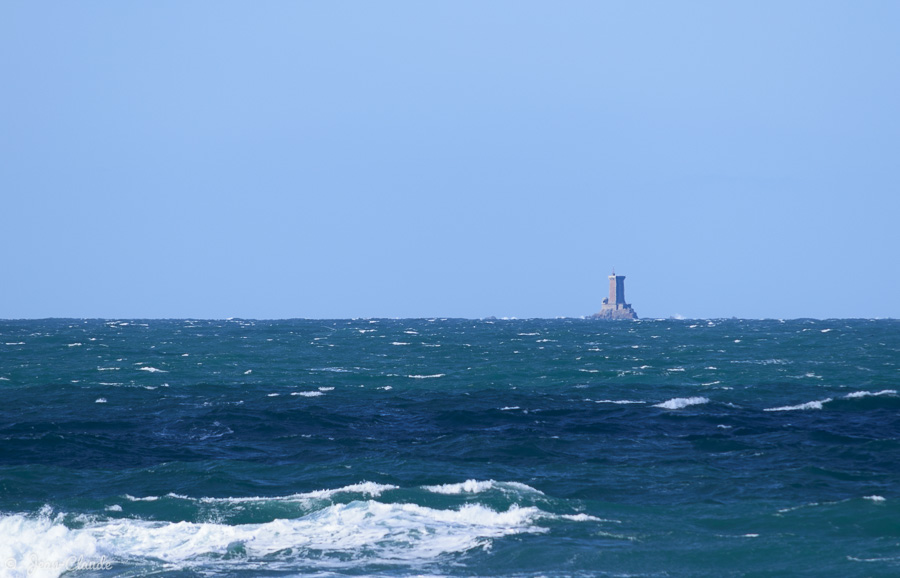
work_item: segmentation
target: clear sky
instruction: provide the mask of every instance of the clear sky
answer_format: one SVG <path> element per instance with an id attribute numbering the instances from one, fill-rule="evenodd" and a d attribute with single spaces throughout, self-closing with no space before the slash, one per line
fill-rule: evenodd
<path id="1" fill-rule="evenodd" d="M 231 2 L 227 1 L 51 2 L 8 0 L 0 4 L 0 317 L 387 317 L 580 316 L 599 311 L 611 268 L 627 276 L 626 295 L 641 317 L 900 317 L 900 1 L 611 2 L 585 1 Z"/>

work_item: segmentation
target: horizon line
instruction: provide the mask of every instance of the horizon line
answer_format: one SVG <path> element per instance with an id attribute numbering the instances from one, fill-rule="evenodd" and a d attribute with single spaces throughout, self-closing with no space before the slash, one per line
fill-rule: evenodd
<path id="1" fill-rule="evenodd" d="M 786 317 L 690 317 L 684 316 L 650 317 L 614 320 L 594 318 L 592 314 L 583 316 L 526 317 L 506 316 L 465 317 L 443 316 L 387 317 L 378 316 L 344 317 L 240 317 L 236 316 L 224 317 L 57 317 L 53 316 L 41 317 L 0 317 L 0 321 L 46 321 L 53 320 L 86 321 L 183 321 L 342 321 L 373 320 L 386 320 L 390 321 L 411 320 L 443 321 L 454 320 L 477 321 L 515 321 L 538 320 L 588 320 L 600 322 L 680 321 L 701 320 L 705 321 L 720 320 L 761 321 L 791 321 L 812 320 L 816 321 L 839 320 L 899 320 L 893 317 Z"/>

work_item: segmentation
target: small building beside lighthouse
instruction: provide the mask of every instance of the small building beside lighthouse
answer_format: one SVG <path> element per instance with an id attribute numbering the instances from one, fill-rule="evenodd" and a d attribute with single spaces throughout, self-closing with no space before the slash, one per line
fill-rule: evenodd
<path id="1" fill-rule="evenodd" d="M 609 276 L 609 296 L 602 301 L 602 309 L 591 317 L 595 318 L 611 320 L 628 319 L 639 319 L 632 306 L 625 301 L 625 293 L 624 284 L 625 276 L 621 275 L 616 275 L 613 270 L 613 274 Z"/>

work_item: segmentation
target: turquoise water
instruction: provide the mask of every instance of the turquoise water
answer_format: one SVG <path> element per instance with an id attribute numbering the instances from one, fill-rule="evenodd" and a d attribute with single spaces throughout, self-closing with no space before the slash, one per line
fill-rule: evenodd
<path id="1" fill-rule="evenodd" d="M 611 323 L 577 319 L 543 320 L 359 320 L 326 321 L 58 320 L 0 322 L 0 576 L 240 576 L 343 575 L 900 576 L 900 322 L 889 320 L 647 320 Z"/>

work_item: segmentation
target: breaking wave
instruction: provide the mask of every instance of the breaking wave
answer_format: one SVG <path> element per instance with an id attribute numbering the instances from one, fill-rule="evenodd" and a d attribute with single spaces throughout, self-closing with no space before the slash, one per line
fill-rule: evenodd
<path id="1" fill-rule="evenodd" d="M 66 572 L 66 559 L 102 559 L 132 568 L 174 567 L 215 572 L 238 564 L 248 567 L 276 564 L 317 569 L 354 567 L 362 564 L 393 564 L 414 565 L 430 562 L 444 555 L 489 547 L 493 540 L 508 535 L 549 532 L 550 528 L 540 523 L 545 520 L 575 523 L 604 521 L 584 514 L 554 514 L 533 506 L 513 504 L 499 508 L 477 503 L 467 503 L 443 509 L 414 503 L 391 503 L 375 500 L 385 492 L 400 489 L 393 485 L 364 482 L 343 487 L 279 497 L 193 498 L 177 494 L 141 497 L 123 496 L 129 502 L 153 502 L 166 499 L 218 504 L 224 507 L 241 508 L 245 502 L 279 502 L 303 500 L 325 500 L 316 508 L 291 518 L 280 517 L 259 523 L 229 524 L 218 521 L 157 521 L 121 516 L 123 508 L 117 504 L 106 508 L 112 517 L 83 517 L 73 524 L 71 515 L 53 512 L 46 506 L 38 515 L 10 514 L 0 516 L 0 559 L 8 560 L 9 577 L 55 578 Z M 544 494 L 523 483 L 469 480 L 461 483 L 421 487 L 425 492 L 448 495 L 473 494 L 494 490 L 512 494 Z M 345 503 L 329 502 L 341 494 L 353 499 Z M 43 562 L 41 569 L 28 565 L 37 559 Z"/>
<path id="2" fill-rule="evenodd" d="M 481 481 L 471 479 L 461 483 L 426 486 L 422 488 L 431 492 L 450 495 L 467 493 L 472 494 L 476 494 L 491 490 L 510 491 L 525 493 L 533 493 L 543 495 L 543 492 L 525 484 L 517 482 L 498 482 L 493 480 Z"/>

